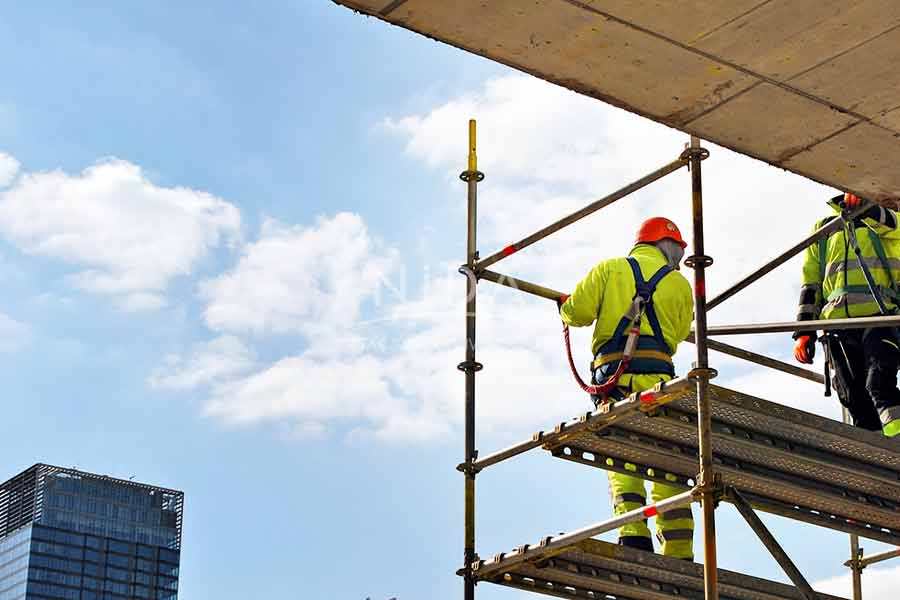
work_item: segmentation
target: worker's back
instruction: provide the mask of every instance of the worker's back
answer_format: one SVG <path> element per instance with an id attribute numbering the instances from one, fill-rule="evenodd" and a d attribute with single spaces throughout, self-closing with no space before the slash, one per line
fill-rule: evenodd
<path id="1" fill-rule="evenodd" d="M 592 364 L 595 383 L 605 382 L 615 386 L 608 396 L 591 395 L 595 405 L 610 399 L 621 399 L 631 392 L 640 392 L 672 377 L 674 372 L 671 356 L 689 333 L 693 312 L 692 292 L 686 278 L 667 267 L 670 259 L 674 265 L 680 261 L 685 245 L 675 225 L 666 219 L 655 218 L 645 222 L 642 231 L 651 230 L 647 243 L 638 243 L 628 257 L 605 260 L 594 267 L 578 285 L 560 308 L 561 318 L 571 326 L 586 326 L 596 321 L 592 345 L 596 359 Z M 664 556 L 692 561 L 693 518 L 689 510 L 655 521 Z M 643 480 L 632 475 L 609 471 L 609 489 L 617 516 L 646 506 L 646 492 Z M 623 319 L 632 307 L 637 290 L 636 279 L 647 285 L 641 295 L 646 297 L 655 284 L 651 304 L 647 309 L 641 324 L 638 348 L 625 363 L 625 325 L 631 321 Z M 618 529 L 620 544 L 652 552 L 654 544 L 645 520 L 624 525 Z M 663 481 L 653 481 L 650 487 L 654 502 L 671 497 L 681 490 Z M 669 241 L 679 244 L 670 252 Z M 623 375 L 620 369 L 624 364 L 628 367 Z M 645 238 L 639 233 L 638 242 Z"/>
<path id="2" fill-rule="evenodd" d="M 595 355 L 601 347 L 613 338 L 623 316 L 628 312 L 636 292 L 634 275 L 626 257 L 603 260 L 576 286 L 571 296 L 561 310 L 563 320 L 573 326 L 587 326 L 596 320 L 591 349 Z M 653 297 L 653 307 L 670 354 L 674 353 L 679 343 L 688 336 L 693 316 L 693 300 L 691 288 L 687 280 L 677 270 L 660 279 Z M 648 244 L 638 244 L 628 255 L 636 260 L 645 281 L 649 281 L 667 262 L 662 252 L 655 246 Z M 650 319 L 644 319 L 641 328 L 642 335 L 653 336 Z"/>

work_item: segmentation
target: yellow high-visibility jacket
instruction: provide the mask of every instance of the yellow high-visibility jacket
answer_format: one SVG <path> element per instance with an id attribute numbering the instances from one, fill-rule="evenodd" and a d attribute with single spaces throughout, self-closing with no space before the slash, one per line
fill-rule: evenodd
<path id="1" fill-rule="evenodd" d="M 603 261 L 593 268 L 582 281 L 578 283 L 568 300 L 562 306 L 560 312 L 562 320 L 570 326 L 587 326 L 595 322 L 592 343 L 592 352 L 596 355 L 600 348 L 612 338 L 622 318 L 628 311 L 636 292 L 634 277 L 626 258 L 615 258 Z M 679 343 L 688 336 L 693 318 L 693 294 L 689 283 L 681 273 L 674 271 L 660 281 L 653 296 L 653 305 L 670 355 L 674 353 Z M 645 280 L 649 280 L 666 262 L 664 255 L 657 247 L 647 244 L 640 244 L 633 248 L 629 255 L 637 260 Z M 641 327 L 641 335 L 653 336 L 649 319 L 644 318 Z M 630 377 L 624 376 L 621 385 L 629 386 Z"/>
<path id="2" fill-rule="evenodd" d="M 850 245 L 846 231 L 842 229 L 819 243 L 815 243 L 807 248 L 802 273 L 802 285 L 797 320 L 849 318 L 879 315 L 879 308 L 867 284 L 859 259 Z M 895 296 L 896 284 L 900 282 L 900 230 L 897 226 L 899 214 L 886 208 L 874 207 L 854 221 L 856 235 L 864 261 L 877 285 L 888 310 L 896 310 L 899 301 Z M 815 229 L 821 228 L 830 218 L 816 222 Z M 838 213 L 839 208 L 830 204 Z"/>

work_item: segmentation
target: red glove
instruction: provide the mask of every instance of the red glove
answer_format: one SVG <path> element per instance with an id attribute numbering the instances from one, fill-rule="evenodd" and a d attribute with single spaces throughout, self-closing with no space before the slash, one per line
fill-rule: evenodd
<path id="1" fill-rule="evenodd" d="M 794 357 L 798 362 L 806 364 L 812 364 L 815 353 L 815 337 L 808 335 L 803 335 L 797 338 L 794 348 Z"/>
<path id="2" fill-rule="evenodd" d="M 562 294 L 556 301 L 559 311 L 562 307 L 569 298 L 571 296 L 568 294 Z"/>
<path id="3" fill-rule="evenodd" d="M 845 193 L 843 202 L 845 207 L 848 209 L 855 209 L 862 205 L 863 199 L 851 193 Z"/>

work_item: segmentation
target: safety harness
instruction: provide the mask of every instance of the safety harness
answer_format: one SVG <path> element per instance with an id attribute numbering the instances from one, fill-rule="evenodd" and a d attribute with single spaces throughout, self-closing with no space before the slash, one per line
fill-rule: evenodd
<path id="1" fill-rule="evenodd" d="M 825 300 L 826 304 L 844 295 L 853 293 L 868 294 L 873 297 L 882 315 L 892 314 L 884 302 L 885 297 L 889 298 L 895 305 L 900 304 L 900 292 L 893 277 L 891 268 L 882 242 L 879 235 L 866 223 L 862 223 L 890 284 L 887 288 L 878 285 L 871 273 L 860 249 L 856 233 L 856 222 L 847 219 L 843 213 L 838 217 L 831 217 L 822 222 L 823 225 L 835 218 L 840 218 L 843 222 L 845 235 L 856 257 L 866 281 L 866 285 L 848 285 L 834 289 Z M 819 265 L 820 279 L 823 283 L 826 275 L 827 261 L 827 244 L 830 236 L 819 239 Z"/>
<path id="2" fill-rule="evenodd" d="M 856 222 L 848 219 L 843 211 L 839 217 L 843 223 L 845 236 L 859 263 L 866 285 L 843 286 L 832 291 L 826 299 L 827 303 L 845 294 L 854 293 L 870 294 L 873 298 L 883 316 L 894 314 L 884 303 L 884 296 L 888 296 L 895 305 L 900 304 L 900 291 L 895 283 L 882 241 L 876 232 L 867 224 L 863 222 L 871 243 L 886 275 L 890 284 L 889 289 L 878 285 L 865 261 L 856 234 Z M 835 361 L 833 368 L 844 389 L 849 389 L 847 379 L 854 374 L 844 372 L 844 368 L 849 369 L 849 359 L 840 338 L 832 332 L 826 332 L 821 339 L 826 353 L 825 368 L 825 396 L 831 396 L 831 380 L 830 373 L 836 350 L 843 356 L 843 362 Z M 826 256 L 828 237 L 819 240 L 819 264 L 820 280 L 824 283 L 827 266 Z M 889 328 L 896 343 L 900 344 L 900 331 L 896 328 Z M 823 225 L 837 217 L 831 217 L 822 222 Z M 870 330 L 865 330 L 863 340 L 867 336 Z"/>
<path id="3" fill-rule="evenodd" d="M 674 377 L 674 368 L 669 347 L 665 339 L 653 305 L 653 296 L 660 281 L 674 269 L 665 264 L 649 280 L 645 280 L 637 260 L 629 256 L 627 260 L 633 274 L 636 291 L 629 310 L 621 319 L 612 337 L 600 347 L 591 366 L 595 381 L 606 380 L 594 385 L 588 385 L 581 378 L 574 364 L 571 349 L 569 327 L 563 322 L 563 331 L 569 366 L 577 383 L 586 392 L 598 398 L 597 402 L 604 402 L 625 372 L 633 374 L 666 374 Z M 640 330 L 644 315 L 649 321 L 652 335 L 641 335 Z"/>

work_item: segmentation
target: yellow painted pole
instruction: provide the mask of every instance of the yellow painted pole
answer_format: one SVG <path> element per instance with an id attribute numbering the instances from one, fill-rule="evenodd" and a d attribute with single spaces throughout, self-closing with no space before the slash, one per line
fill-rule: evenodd
<path id="1" fill-rule="evenodd" d="M 477 169 L 476 138 L 476 121 L 473 119 L 469 119 L 469 140 L 468 163 L 468 171 L 474 173 Z"/>

